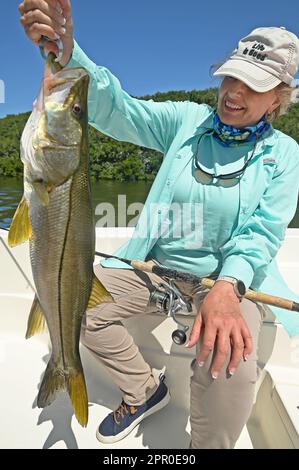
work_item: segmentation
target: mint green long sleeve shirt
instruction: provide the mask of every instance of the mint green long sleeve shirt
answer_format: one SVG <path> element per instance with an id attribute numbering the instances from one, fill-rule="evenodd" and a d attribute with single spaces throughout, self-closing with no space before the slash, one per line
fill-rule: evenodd
<path id="1" fill-rule="evenodd" d="M 188 101 L 178 102 L 167 101 L 161 103 L 133 98 L 123 90 L 119 81 L 107 68 L 95 65 L 75 42 L 73 53 L 67 67 L 85 67 L 90 77 L 88 101 L 89 123 L 102 132 L 117 140 L 131 143 L 160 151 L 164 154 L 164 159 L 150 191 L 131 240 L 121 247 L 115 254 L 123 258 L 144 260 L 156 244 L 164 221 L 168 216 L 174 193 L 175 184 L 186 167 L 194 157 L 198 139 L 203 132 L 213 127 L 213 108 L 204 104 L 199 105 Z M 215 255 L 220 259 L 220 274 L 242 279 L 246 287 L 299 301 L 299 296 L 290 290 L 278 269 L 275 257 L 284 239 L 287 226 L 294 216 L 297 205 L 299 185 L 299 147 L 295 140 L 272 127 L 266 136 L 257 144 L 254 156 L 239 181 L 239 207 L 237 218 L 229 240 L 222 244 Z M 299 314 L 276 307 L 271 307 L 272 311 L 291 336 L 299 334 Z M 241 168 L 234 152 L 227 154 L 227 149 L 223 147 L 228 172 Z M 101 265 L 119 268 L 130 268 L 125 264 L 112 259 L 103 261 Z M 194 268 L 199 275 L 208 275 L 214 269 L 205 264 L 205 272 Z M 206 238 L 213 237 L 213 227 L 207 225 L 205 234 Z M 217 152 L 220 166 L 224 156 L 219 148 Z M 204 188 L 207 194 L 213 189 L 207 186 Z"/>

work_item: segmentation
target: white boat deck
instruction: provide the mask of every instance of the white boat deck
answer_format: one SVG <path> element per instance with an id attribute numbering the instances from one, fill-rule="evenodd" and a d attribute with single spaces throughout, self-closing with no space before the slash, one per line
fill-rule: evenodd
<path id="1" fill-rule="evenodd" d="M 61 393 L 52 405 L 44 409 L 36 408 L 36 401 L 39 385 L 49 357 L 49 342 L 47 334 L 38 335 L 26 341 L 24 337 L 28 315 L 33 298 L 32 280 L 27 243 L 10 251 L 6 246 L 7 232 L 0 230 L 0 261 L 1 265 L 0 300 L 1 327 L 0 334 L 0 373 L 1 377 L 0 424 L 0 448 L 61 448 L 136 449 L 140 448 L 157 449 L 188 449 L 190 439 L 189 412 L 189 390 L 190 364 L 195 352 L 173 344 L 171 334 L 176 325 L 173 320 L 162 315 L 148 315 L 146 321 L 127 320 L 126 324 L 140 348 L 144 356 L 157 371 L 165 370 L 172 397 L 167 407 L 148 418 L 136 428 L 130 436 L 116 444 L 106 445 L 99 443 L 94 434 L 100 421 L 120 403 L 121 395 L 103 368 L 99 366 L 90 352 L 82 346 L 81 353 L 89 397 L 89 420 L 87 428 L 83 428 L 78 424 L 66 393 Z M 280 325 L 273 322 L 273 318 L 269 318 L 265 324 L 262 332 L 260 361 L 267 363 L 257 387 L 257 398 L 251 418 L 240 436 L 236 448 L 299 448 L 299 336 L 290 340 Z M 299 268 L 299 229 L 288 229 L 287 238 L 277 257 L 281 272 L 293 290 L 299 292 L 298 280 Z M 110 254 L 130 236 L 132 229 L 97 229 L 97 249 Z M 192 325 L 192 317 L 184 317 L 184 321 Z"/>

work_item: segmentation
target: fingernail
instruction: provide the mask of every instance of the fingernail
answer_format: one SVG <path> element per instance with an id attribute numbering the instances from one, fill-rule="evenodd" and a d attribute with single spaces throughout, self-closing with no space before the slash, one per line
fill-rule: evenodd
<path id="1" fill-rule="evenodd" d="M 60 17 L 60 21 L 59 22 L 61 26 L 64 26 L 66 23 L 66 18 L 62 17 Z"/>
<path id="2" fill-rule="evenodd" d="M 229 373 L 232 377 L 234 374 L 236 369 L 235 368 L 231 368 L 229 371 Z"/>
<path id="3" fill-rule="evenodd" d="M 212 378 L 215 379 L 217 379 L 219 374 L 217 373 L 219 372 L 213 372 L 212 374 Z"/>
<path id="4" fill-rule="evenodd" d="M 60 30 L 61 34 L 65 34 L 66 33 L 66 29 L 62 27 L 60 29 L 59 27 L 59 32 Z"/>
<path id="5" fill-rule="evenodd" d="M 61 14 L 63 11 L 61 7 L 57 1 L 56 3 L 56 10 Z"/>
<path id="6" fill-rule="evenodd" d="M 248 359 L 248 355 L 244 356 L 244 358 L 245 363 Z"/>
<path id="7" fill-rule="evenodd" d="M 186 348 L 189 346 L 189 342 L 188 341 L 185 345 L 185 349 Z"/>
<path id="8" fill-rule="evenodd" d="M 55 38 L 56 40 L 60 39 L 60 37 L 56 32 L 55 34 Z"/>
<path id="9" fill-rule="evenodd" d="M 203 361 L 199 362 L 198 363 L 199 367 L 202 367 L 204 363 Z"/>

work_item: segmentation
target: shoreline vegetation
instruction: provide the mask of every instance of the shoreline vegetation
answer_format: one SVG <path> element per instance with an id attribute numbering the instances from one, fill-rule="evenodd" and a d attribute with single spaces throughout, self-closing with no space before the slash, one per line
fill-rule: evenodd
<path id="1" fill-rule="evenodd" d="M 130 181 L 153 181 L 161 164 L 163 156 L 160 152 L 113 139 L 89 126 L 89 146 L 91 179 L 95 181 L 99 180 Z M 9 115 L 0 119 L 0 177 L 23 178 L 23 165 L 20 159 L 20 139 L 25 125 L 31 112 Z M 174 101 L 192 101 L 199 104 L 205 103 L 215 107 L 217 99 L 217 88 L 210 88 L 205 90 L 179 91 L 172 91 L 139 97 L 139 99 L 152 100 L 160 102 L 169 100 Z M 295 103 L 291 107 L 287 115 L 279 117 L 273 124 L 275 128 L 289 135 L 299 143 L 299 103 Z"/>

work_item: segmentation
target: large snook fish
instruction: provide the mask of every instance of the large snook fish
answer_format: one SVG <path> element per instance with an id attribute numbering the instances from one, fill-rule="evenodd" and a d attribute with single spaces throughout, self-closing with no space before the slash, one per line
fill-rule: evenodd
<path id="1" fill-rule="evenodd" d="M 44 77 L 39 95 L 34 104 L 33 111 L 24 129 L 21 140 L 21 156 L 24 166 L 24 194 L 11 224 L 8 241 L 11 247 L 17 245 L 29 239 L 31 264 L 36 290 L 36 295 L 29 317 L 26 338 L 43 329 L 45 319 L 49 330 L 52 346 L 52 354 L 42 381 L 37 400 L 38 407 L 45 407 L 53 402 L 58 391 L 67 389 L 78 421 L 83 426 L 87 426 L 88 416 L 88 401 L 85 381 L 79 351 L 79 342 L 81 321 L 86 309 L 99 303 L 113 301 L 111 296 L 93 274 L 93 264 L 95 244 L 89 175 L 88 142 L 87 97 L 89 77 L 83 68 L 63 69 L 54 61 L 55 55 L 49 54 L 45 68 Z"/>

